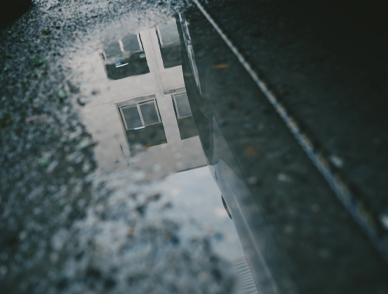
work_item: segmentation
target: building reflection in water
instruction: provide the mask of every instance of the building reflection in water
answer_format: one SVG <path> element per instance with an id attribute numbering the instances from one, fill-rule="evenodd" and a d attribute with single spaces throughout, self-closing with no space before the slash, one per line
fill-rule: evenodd
<path id="1" fill-rule="evenodd" d="M 188 170 L 206 165 L 206 160 L 200 143 L 187 96 L 182 71 L 181 46 L 176 20 L 172 19 L 165 24 L 133 34 L 128 34 L 119 40 L 105 43 L 99 57 L 100 61 L 95 60 L 93 82 L 85 86 L 90 92 L 97 93 L 85 107 L 83 114 L 89 125 L 94 138 L 100 142 L 95 151 L 101 168 L 108 169 L 127 158 L 133 156 L 134 152 L 139 145 L 143 146 L 145 161 L 141 160 L 142 170 L 147 170 L 146 166 L 159 169 L 165 174 L 178 171 Z M 103 59 L 105 72 L 96 66 L 101 63 Z"/>
<path id="2" fill-rule="evenodd" d="M 208 160 L 204 152 L 211 142 L 201 142 L 193 116 L 193 109 L 197 121 L 203 116 L 197 108 L 191 108 L 183 76 L 182 59 L 182 39 L 187 47 L 191 37 L 185 27 L 181 39 L 178 30 L 182 24 L 173 19 L 167 23 L 150 29 L 141 31 L 137 34 L 129 34 L 117 41 L 104 43 L 102 52 L 93 57 L 90 70 L 93 74 L 90 81 L 84 85 L 84 90 L 95 94 L 83 110 L 84 120 L 97 143 L 95 150 L 100 169 L 105 170 L 124 169 L 126 160 L 132 157 L 131 166 L 142 171 L 146 181 L 165 176 L 161 183 L 150 183 L 150 187 L 157 186 L 173 204 L 170 212 L 173 217 L 188 223 L 194 220 L 203 227 L 203 231 L 216 230 L 221 233 L 215 248 L 220 255 L 234 263 L 244 275 L 241 279 L 243 287 L 250 287 L 252 293 L 258 293 L 233 224 L 222 204 L 220 192 L 207 166 Z M 202 93 L 194 58 L 194 52 L 188 48 L 190 67 L 194 73 L 195 85 L 198 93 Z M 198 129 L 210 136 L 207 119 L 204 125 L 200 124 Z M 182 234 L 191 237 L 196 234 L 194 229 L 182 230 Z M 235 176 L 229 175 L 230 183 L 234 183 Z M 143 152 L 136 152 L 140 145 Z"/>

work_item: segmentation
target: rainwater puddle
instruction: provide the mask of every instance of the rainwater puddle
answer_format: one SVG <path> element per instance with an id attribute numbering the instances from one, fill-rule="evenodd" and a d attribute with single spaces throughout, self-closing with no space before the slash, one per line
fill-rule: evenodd
<path id="1" fill-rule="evenodd" d="M 97 144 L 94 149 L 98 167 L 97 173 L 107 186 L 115 190 L 114 194 L 124 193 L 131 185 L 136 186 L 137 192 L 143 195 L 157 195 L 158 200 L 151 205 L 136 207 L 140 214 L 147 215 L 147 222 L 157 222 L 166 217 L 180 225 L 179 236 L 172 240 L 189 249 L 191 240 L 207 238 L 216 254 L 233 265 L 231 270 L 238 275 L 237 293 L 255 293 L 256 287 L 242 248 L 240 240 L 221 192 L 214 178 L 215 170 L 209 166 L 209 159 L 205 154 L 194 118 L 184 80 L 182 50 L 186 50 L 184 40 L 188 41 L 188 31 L 183 14 L 158 25 L 137 31 L 117 32 L 118 39 L 110 38 L 102 43 L 100 48 L 87 56 L 76 56 L 70 65 L 79 71 L 83 107 L 79 108 L 82 119 L 93 139 Z M 194 55 L 187 65 L 195 70 Z M 136 180 L 127 180 L 136 174 Z"/>

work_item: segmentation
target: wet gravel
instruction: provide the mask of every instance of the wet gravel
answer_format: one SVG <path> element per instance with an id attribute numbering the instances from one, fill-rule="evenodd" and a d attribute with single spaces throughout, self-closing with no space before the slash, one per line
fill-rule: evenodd
<path id="1" fill-rule="evenodd" d="M 161 212 L 166 210 L 158 194 L 144 195 L 133 170 L 118 174 L 99 174 L 93 148 L 97 144 L 86 130 L 80 119 L 78 109 L 88 101 L 80 92 L 76 76 L 70 65 L 70 60 L 82 46 L 92 46 L 108 37 L 114 37 L 117 28 L 121 26 L 143 27 L 167 18 L 187 5 L 185 1 L 37 1 L 29 11 L 15 22 L 1 26 L 0 87 L 0 255 L 0 293 L 116 293 L 183 293 L 213 293 L 228 293 L 233 290 L 234 279 L 227 264 L 216 256 L 205 236 L 183 242 L 179 236 L 180 226 L 162 212 L 157 220 L 148 218 L 146 210 L 149 205 L 158 205 Z"/>

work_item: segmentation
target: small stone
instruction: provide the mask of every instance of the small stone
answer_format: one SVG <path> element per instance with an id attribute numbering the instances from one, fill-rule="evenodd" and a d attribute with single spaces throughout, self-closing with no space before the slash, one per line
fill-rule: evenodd
<path id="1" fill-rule="evenodd" d="M 77 100 L 77 103 L 81 106 L 85 106 L 87 104 L 87 100 L 83 97 L 79 97 Z"/>
<path id="2" fill-rule="evenodd" d="M 39 166 L 43 167 L 47 167 L 49 165 L 49 161 L 48 159 L 43 157 L 44 158 L 40 158 L 38 163 L 39 165 Z"/>
<path id="3" fill-rule="evenodd" d="M 63 100 L 67 98 L 67 95 L 65 91 L 61 90 L 59 90 L 58 93 L 58 98 L 61 100 Z"/>
<path id="4" fill-rule="evenodd" d="M 384 214 L 380 215 L 380 220 L 383 225 L 385 228 L 386 229 L 388 230 L 388 214 Z"/>
<path id="5" fill-rule="evenodd" d="M 288 234 L 290 234 L 294 232 L 294 227 L 290 225 L 286 225 L 284 229 L 284 232 Z"/>
<path id="6" fill-rule="evenodd" d="M 51 32 L 52 31 L 48 28 L 47 28 L 43 30 L 43 34 L 45 35 L 49 35 Z"/>
<path id="7" fill-rule="evenodd" d="M 22 240 L 24 240 L 27 236 L 26 232 L 24 231 L 23 231 L 19 234 L 19 238 Z"/>
<path id="8" fill-rule="evenodd" d="M 330 159 L 330 160 L 334 166 L 338 168 L 342 168 L 344 164 L 343 159 L 342 159 L 339 157 L 335 155 L 331 155 L 329 159 Z"/>
<path id="9" fill-rule="evenodd" d="M 251 176 L 253 177 L 249 177 L 248 179 L 248 183 L 252 185 L 254 185 L 258 184 L 259 181 L 257 177 Z"/>
<path id="10" fill-rule="evenodd" d="M 278 181 L 283 182 L 291 182 L 291 177 L 286 174 L 282 173 L 278 174 L 278 178 L 277 176 Z"/>
<path id="11" fill-rule="evenodd" d="M 56 160 L 55 160 L 49 164 L 47 170 L 48 173 L 51 173 L 57 166 L 59 162 Z"/>

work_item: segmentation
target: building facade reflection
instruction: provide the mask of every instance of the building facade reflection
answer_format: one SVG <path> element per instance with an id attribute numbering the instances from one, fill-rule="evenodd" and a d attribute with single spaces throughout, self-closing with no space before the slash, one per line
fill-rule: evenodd
<path id="1" fill-rule="evenodd" d="M 131 157 L 140 145 L 144 153 L 143 157 L 147 160 L 140 160 L 144 171 L 144 165 L 156 166 L 167 173 L 191 169 L 206 165 L 206 159 L 203 153 L 190 108 L 183 78 L 180 41 L 176 20 L 172 19 L 164 25 L 142 31 L 137 34 L 128 34 L 117 41 L 107 42 L 100 53 L 99 61 L 95 60 L 96 67 L 94 71 L 93 83 L 89 84 L 89 92 L 98 92 L 85 107 L 83 114 L 88 121 L 94 138 L 101 143 L 96 148 L 96 153 L 101 168 L 107 169 Z M 101 64 L 102 59 L 104 72 L 97 67 L 97 62 Z M 112 152 L 105 152 L 108 148 Z"/>

